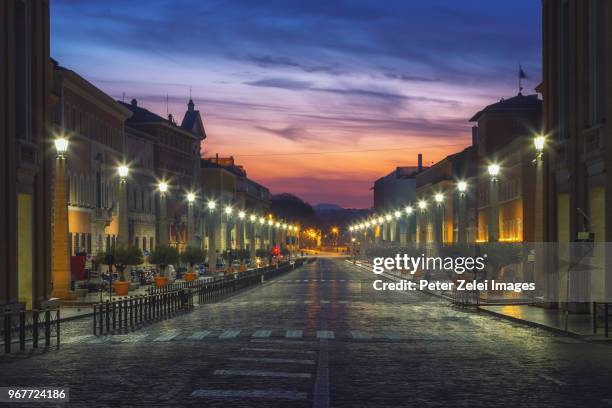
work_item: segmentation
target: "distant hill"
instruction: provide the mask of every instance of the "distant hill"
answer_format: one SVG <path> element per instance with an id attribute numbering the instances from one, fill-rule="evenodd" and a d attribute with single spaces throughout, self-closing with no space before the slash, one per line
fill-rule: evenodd
<path id="1" fill-rule="evenodd" d="M 335 204 L 329 203 L 321 203 L 314 206 L 313 207 L 314 211 L 318 213 L 320 212 L 334 210 L 343 210 L 343 207 L 340 206 Z"/>

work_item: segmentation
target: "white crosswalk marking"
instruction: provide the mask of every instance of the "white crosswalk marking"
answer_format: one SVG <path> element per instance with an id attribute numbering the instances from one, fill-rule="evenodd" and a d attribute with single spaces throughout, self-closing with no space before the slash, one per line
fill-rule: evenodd
<path id="1" fill-rule="evenodd" d="M 357 331 L 351 331 L 351 336 L 352 334 L 353 339 L 364 340 L 371 339 L 371 335 L 368 333 L 363 331 L 359 331 L 355 330 Z"/>
<path id="2" fill-rule="evenodd" d="M 288 303 L 286 304 L 295 304 L 298 302 L 294 300 L 290 300 L 286 302 Z"/>
<path id="3" fill-rule="evenodd" d="M 348 304 L 348 301 L 346 300 L 341 300 L 337 302 L 340 304 Z"/>
<path id="4" fill-rule="evenodd" d="M 317 353 L 311 350 L 300 350 L 284 348 L 261 348 L 245 347 L 240 349 L 240 351 L 258 352 L 273 353 L 299 354 L 307 354 L 312 355 Z"/>
<path id="5" fill-rule="evenodd" d="M 384 335 L 387 339 L 394 340 L 400 340 L 401 338 L 400 334 L 396 332 L 385 332 Z"/>
<path id="6" fill-rule="evenodd" d="M 104 335 L 106 336 L 99 336 L 95 338 L 88 341 L 87 343 L 90 344 L 97 344 L 110 342 L 113 336 L 109 335 Z"/>
<path id="7" fill-rule="evenodd" d="M 226 339 L 235 338 L 239 335 L 241 331 L 240 330 L 232 329 L 227 329 L 229 330 L 225 330 L 219 337 L 219 339 Z"/>
<path id="8" fill-rule="evenodd" d="M 327 304 L 331 302 L 328 300 L 321 300 L 320 303 L 323 304 Z"/>
<path id="9" fill-rule="evenodd" d="M 271 336 L 272 330 L 256 330 L 252 337 L 257 338 L 266 338 Z"/>
<path id="10" fill-rule="evenodd" d="M 307 279 L 305 280 L 302 281 L 304 282 L 309 282 L 309 280 Z"/>
<path id="11" fill-rule="evenodd" d="M 311 378 L 312 374 L 308 373 L 282 372 L 274 371 L 254 370 L 232 369 L 218 369 L 213 372 L 214 375 L 233 376 L 243 376 L 266 377 L 296 378 Z"/>
<path id="12" fill-rule="evenodd" d="M 314 302 L 311 300 L 306 300 L 305 299 L 304 304 L 311 304 Z"/>
<path id="13" fill-rule="evenodd" d="M 303 331 L 301 330 L 288 330 L 287 329 L 285 338 L 302 338 L 303 335 Z"/>
<path id="14" fill-rule="evenodd" d="M 333 331 L 323 330 L 319 330 L 321 331 L 317 331 L 317 338 L 322 339 L 334 339 L 335 337 L 334 333 Z"/>
<path id="15" fill-rule="evenodd" d="M 203 330 L 205 331 L 198 331 L 194 332 L 191 336 L 188 337 L 188 339 L 193 340 L 199 340 L 203 339 L 211 334 L 211 331 Z"/>
<path id="16" fill-rule="evenodd" d="M 178 333 L 170 333 L 158 337 L 153 340 L 155 342 L 163 342 L 170 341 L 177 337 L 180 334 Z"/>

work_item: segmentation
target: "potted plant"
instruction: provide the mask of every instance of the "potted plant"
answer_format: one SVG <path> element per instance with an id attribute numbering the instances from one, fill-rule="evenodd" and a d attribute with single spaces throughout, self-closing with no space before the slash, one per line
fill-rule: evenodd
<path id="1" fill-rule="evenodd" d="M 104 259 L 112 260 L 112 263 L 119 274 L 119 279 L 113 283 L 114 290 L 117 296 L 123 296 L 127 295 L 129 291 L 130 281 L 126 279 L 126 269 L 130 266 L 139 265 L 143 263 L 143 256 L 142 252 L 138 247 L 132 246 L 128 246 L 126 247 L 118 247 L 109 253 L 100 255 Z"/>
<path id="2" fill-rule="evenodd" d="M 185 276 L 185 281 L 191 281 L 196 280 L 197 274 L 194 270 L 194 265 L 204 262 L 205 258 L 205 253 L 202 249 L 197 247 L 187 246 L 184 250 L 181 255 L 181 260 L 185 263 L 189 265 L 189 269 Z"/>
<path id="3" fill-rule="evenodd" d="M 151 252 L 148 259 L 149 263 L 157 265 L 159 267 L 161 275 L 156 276 L 155 279 L 156 286 L 159 287 L 165 286 L 168 282 L 167 269 L 168 265 L 176 264 L 179 259 L 179 254 L 177 249 L 173 247 L 167 245 L 157 246 L 157 248 Z"/>

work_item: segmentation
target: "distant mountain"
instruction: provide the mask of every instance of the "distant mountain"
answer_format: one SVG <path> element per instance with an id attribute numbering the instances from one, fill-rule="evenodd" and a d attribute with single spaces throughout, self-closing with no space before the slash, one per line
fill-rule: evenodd
<path id="1" fill-rule="evenodd" d="M 330 203 L 321 203 L 314 206 L 313 207 L 314 211 L 318 213 L 325 211 L 328 211 L 343 210 L 344 208 L 338 205 Z"/>

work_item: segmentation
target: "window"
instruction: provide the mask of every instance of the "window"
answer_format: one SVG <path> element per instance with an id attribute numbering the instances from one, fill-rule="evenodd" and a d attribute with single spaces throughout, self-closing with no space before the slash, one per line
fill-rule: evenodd
<path id="1" fill-rule="evenodd" d="M 79 251 L 79 237 L 80 239 L 79 233 L 75 233 L 74 236 L 74 244 L 73 255 L 76 255 Z"/>

